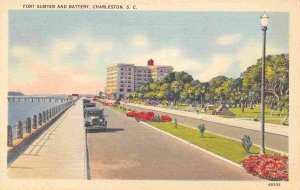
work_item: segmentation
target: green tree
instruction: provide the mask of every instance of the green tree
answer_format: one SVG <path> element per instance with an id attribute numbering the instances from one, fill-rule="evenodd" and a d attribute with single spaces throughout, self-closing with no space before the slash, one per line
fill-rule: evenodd
<path id="1" fill-rule="evenodd" d="M 289 58 L 288 54 L 282 54 L 280 55 L 270 55 L 266 57 L 266 65 L 265 90 L 267 98 L 266 99 L 268 104 L 271 104 L 273 110 L 278 109 L 281 111 L 284 108 L 288 108 L 288 104 L 287 104 L 289 92 Z M 246 89 L 250 89 L 254 91 L 261 92 L 261 72 L 262 60 L 258 59 L 256 64 L 249 67 L 247 69 L 242 75 L 244 79 L 243 81 L 243 85 Z M 269 99 L 268 96 L 272 96 Z"/>

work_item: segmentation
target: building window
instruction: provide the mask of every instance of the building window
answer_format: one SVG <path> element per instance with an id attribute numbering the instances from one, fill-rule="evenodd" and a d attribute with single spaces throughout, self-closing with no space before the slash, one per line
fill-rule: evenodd
<path id="1" fill-rule="evenodd" d="M 131 89 L 127 89 L 127 92 L 131 92 Z"/>
<path id="2" fill-rule="evenodd" d="M 120 88 L 119 91 L 122 92 L 123 92 L 123 88 Z"/>

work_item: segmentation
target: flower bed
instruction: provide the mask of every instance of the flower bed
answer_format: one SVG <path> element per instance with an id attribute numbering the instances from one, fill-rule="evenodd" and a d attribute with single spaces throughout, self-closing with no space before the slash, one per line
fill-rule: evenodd
<path id="1" fill-rule="evenodd" d="M 163 115 L 159 116 L 160 115 L 155 116 L 154 112 L 142 112 L 132 111 L 128 111 L 127 113 L 126 111 L 126 116 L 129 117 L 135 117 L 136 121 L 159 121 L 163 122 L 172 121 L 172 118 L 167 115 Z"/>
<path id="2" fill-rule="evenodd" d="M 288 158 L 289 157 L 285 156 L 265 154 L 263 155 L 251 155 L 245 158 L 242 162 L 243 167 L 245 168 L 247 172 L 252 174 L 255 176 L 259 176 L 260 178 L 267 179 L 273 181 L 287 181 L 288 179 Z"/>
<path id="3" fill-rule="evenodd" d="M 113 103 L 109 102 L 103 102 L 103 105 L 106 106 L 112 106 Z"/>
<path id="4" fill-rule="evenodd" d="M 155 119 L 156 119 L 154 115 L 141 115 L 137 117 L 134 119 L 137 121 L 155 121 Z"/>
<path id="5" fill-rule="evenodd" d="M 146 116 L 154 116 L 154 113 L 152 112 L 142 112 L 132 111 L 128 111 L 130 112 L 126 112 L 126 116 L 131 117 Z"/>
<path id="6" fill-rule="evenodd" d="M 161 121 L 163 121 L 165 122 L 172 121 L 172 118 L 167 115 L 161 115 L 161 119 L 160 117 Z"/>

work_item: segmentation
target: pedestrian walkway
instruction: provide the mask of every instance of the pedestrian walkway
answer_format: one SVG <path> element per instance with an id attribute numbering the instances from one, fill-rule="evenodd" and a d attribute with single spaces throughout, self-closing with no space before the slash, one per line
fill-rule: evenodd
<path id="1" fill-rule="evenodd" d="M 8 178 L 41 179 L 85 179 L 85 136 L 83 124 L 83 120 L 82 101 L 78 100 L 76 104 L 70 108 L 46 131 L 35 140 L 15 161 L 8 166 Z"/>

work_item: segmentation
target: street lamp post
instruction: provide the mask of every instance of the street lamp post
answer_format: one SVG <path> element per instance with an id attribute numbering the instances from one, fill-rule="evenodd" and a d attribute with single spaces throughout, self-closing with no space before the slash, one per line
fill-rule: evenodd
<path id="1" fill-rule="evenodd" d="M 269 17 L 268 17 L 265 12 L 260 18 L 261 28 L 263 32 L 263 37 L 262 56 L 262 71 L 261 90 L 261 141 L 260 154 L 265 154 L 265 145 L 264 147 L 265 141 L 264 143 L 265 139 L 265 60 L 266 42 L 266 33 L 269 20 Z"/>

